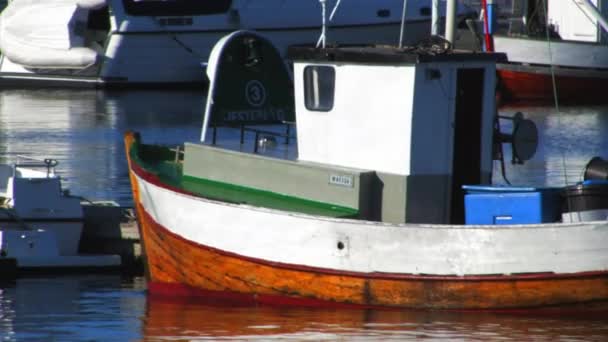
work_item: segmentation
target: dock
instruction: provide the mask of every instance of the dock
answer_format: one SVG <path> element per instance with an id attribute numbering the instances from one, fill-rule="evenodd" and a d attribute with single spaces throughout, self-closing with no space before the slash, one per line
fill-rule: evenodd
<path id="1" fill-rule="evenodd" d="M 98 201 L 90 203 L 83 203 L 83 207 L 85 220 L 79 248 L 81 253 L 90 254 L 113 254 L 120 255 L 122 260 L 121 273 L 128 275 L 143 275 L 144 265 L 142 251 L 135 213 L 133 208 L 120 206 L 114 202 L 110 201 Z"/>

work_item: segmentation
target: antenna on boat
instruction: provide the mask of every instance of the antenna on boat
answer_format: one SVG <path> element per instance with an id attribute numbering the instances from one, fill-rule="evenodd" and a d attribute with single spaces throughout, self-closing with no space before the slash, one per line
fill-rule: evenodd
<path id="1" fill-rule="evenodd" d="M 431 21 L 431 35 L 434 36 L 438 36 L 439 34 L 439 0 L 432 0 L 432 7 L 431 16 L 432 14 Z"/>
<path id="2" fill-rule="evenodd" d="M 403 2 L 403 6 L 401 22 L 400 34 L 399 43 L 399 48 L 401 48 L 403 47 L 403 43 L 405 27 L 406 18 L 407 8 L 407 0 L 404 0 Z M 433 0 L 435 1 L 437 0 Z"/>
<path id="3" fill-rule="evenodd" d="M 333 18 L 336 13 L 339 6 L 341 2 L 341 0 L 338 0 L 335 5 L 330 15 L 329 19 L 330 23 L 333 19 Z"/>
<path id="4" fill-rule="evenodd" d="M 316 45 L 317 49 L 322 43 L 322 47 L 325 48 L 326 40 L 327 26 L 327 22 L 331 22 L 333 19 L 342 0 L 338 0 L 333 8 L 328 20 L 326 20 L 326 0 L 318 0 L 321 4 L 322 8 L 322 32 Z"/>
<path id="5" fill-rule="evenodd" d="M 316 46 L 317 48 L 320 46 L 325 49 L 326 41 L 327 24 L 326 21 L 326 0 L 319 0 L 320 4 L 321 4 L 322 16 L 322 31 Z"/>
<path id="6" fill-rule="evenodd" d="M 484 35 L 485 51 L 489 52 L 493 52 L 494 50 L 493 42 L 492 38 L 493 30 L 493 25 L 495 12 L 494 7 L 494 0 L 482 0 L 483 25 L 484 27 Z"/>

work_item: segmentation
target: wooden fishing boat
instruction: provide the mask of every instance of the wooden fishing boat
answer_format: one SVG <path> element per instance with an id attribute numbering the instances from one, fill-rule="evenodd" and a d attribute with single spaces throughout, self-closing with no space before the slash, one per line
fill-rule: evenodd
<path id="1" fill-rule="evenodd" d="M 208 72 L 211 81 L 201 142 L 188 142 L 177 148 L 145 144 L 137 133 L 126 133 L 125 141 L 133 193 L 146 259 L 149 292 L 160 295 L 217 298 L 228 302 L 332 306 L 456 309 L 519 309 L 587 304 L 608 301 L 608 223 L 604 203 L 589 209 L 604 218 L 600 220 L 561 222 L 560 191 L 523 188 L 494 188 L 485 194 L 482 187 L 465 194 L 462 185 L 491 185 L 496 116 L 494 91 L 496 54 L 378 47 L 354 48 L 292 48 L 293 80 L 270 42 L 253 33 L 240 31 L 223 38 L 212 51 Z M 541 218 L 531 220 L 528 210 L 538 210 Z M 281 124 L 295 122 L 297 129 L 294 145 L 294 130 Z"/>

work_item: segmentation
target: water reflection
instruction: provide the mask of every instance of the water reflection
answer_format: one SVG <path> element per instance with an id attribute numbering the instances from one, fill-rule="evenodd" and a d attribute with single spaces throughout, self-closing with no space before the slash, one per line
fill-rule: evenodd
<path id="1" fill-rule="evenodd" d="M 535 156 L 523 165 L 512 165 L 507 162 L 507 175 L 513 184 L 523 184 L 541 186 L 561 186 L 575 183 L 582 180 L 584 167 L 595 155 L 608 159 L 608 106 L 602 106 L 567 106 L 557 109 L 550 107 L 507 107 L 501 109 L 501 115 L 511 116 L 516 112 L 521 111 L 529 118 L 535 122 L 539 130 L 539 146 Z M 503 181 L 496 166 L 493 178 L 498 182 Z M 507 154 L 510 159 L 510 151 L 506 145 Z M 505 127 L 506 132 L 511 127 Z"/>
<path id="2" fill-rule="evenodd" d="M 416 311 L 401 310 L 397 311 L 367 310 L 254 307 L 225 307 L 186 302 L 152 296 L 148 296 L 143 327 L 144 339 L 179 341 L 204 340 L 321 340 L 370 341 L 426 339 L 435 340 L 521 341 L 525 340 L 544 341 L 570 340 L 600 341 L 608 338 L 608 328 L 604 316 L 586 317 L 512 315 L 504 314 L 460 312 Z"/>
<path id="3" fill-rule="evenodd" d="M 42 158 L 54 158 L 60 161 L 58 172 L 67 179 L 67 184 L 73 193 L 91 199 L 105 199 L 114 200 L 124 205 L 132 205 L 123 144 L 123 133 L 128 130 L 139 131 L 146 142 L 177 145 L 187 141 L 199 141 L 205 102 L 205 93 L 203 89 L 166 91 L 162 90 L 117 91 L 55 89 L 34 90 L 0 90 L 0 162 L 14 161 L 17 153 Z M 511 165 L 507 160 L 507 176 L 514 185 L 560 186 L 580 181 L 583 168 L 592 157 L 598 155 L 608 159 L 608 106 L 561 107 L 559 113 L 551 106 L 538 107 L 505 107 L 500 110 L 500 115 L 510 115 L 521 110 L 538 125 L 540 132 L 540 143 L 537 155 L 524 165 Z M 502 182 L 499 168 L 495 166 L 494 179 L 498 183 Z M 505 145 L 508 160 L 511 153 Z"/>
<path id="4" fill-rule="evenodd" d="M 67 179 L 66 183 L 73 193 L 92 199 L 111 199 L 128 206 L 131 202 L 122 137 L 126 130 L 140 131 L 147 141 L 169 144 L 177 144 L 186 140 L 197 141 L 202 121 L 204 99 L 202 90 L 182 91 L 116 91 L 112 92 L 91 90 L 5 90 L 0 93 L 0 133 L 1 151 L 0 162 L 13 162 L 18 153 L 40 158 L 54 158 L 60 161 L 58 173 Z"/>
<path id="5" fill-rule="evenodd" d="M 568 315 L 545 317 L 413 311 L 378 311 L 216 307 L 146 298 L 143 291 L 144 282 L 125 285 L 120 278 L 96 278 L 45 278 L 19 279 L 16 286 L 0 287 L 0 336 L 2 340 L 46 341 L 51 340 L 132 340 L 141 338 L 154 340 L 281 339 L 310 340 L 336 339 L 347 340 L 371 340 L 427 338 L 433 340 L 587 340 L 608 340 L 607 316 L 574 318 Z M 122 138 L 126 130 L 140 131 L 145 141 L 172 145 L 199 140 L 205 98 L 203 90 L 182 91 L 13 90 L 1 90 L 0 95 L 0 162 L 14 161 L 17 153 L 42 158 L 51 157 L 59 160 L 58 172 L 65 177 L 72 192 L 93 199 L 113 199 L 125 205 L 132 204 Z M 608 159 L 608 106 L 562 107 L 559 113 L 551 107 L 503 108 L 500 113 L 507 116 L 521 110 L 540 127 L 540 145 L 537 155 L 525 165 L 507 165 L 507 172 L 512 183 L 520 185 L 561 185 L 578 181 L 585 164 L 596 154 Z M 500 182 L 500 176 L 496 171 L 493 178 Z"/>
<path id="6" fill-rule="evenodd" d="M 19 279 L 11 286 L 0 286 L 0 341 L 70 341 L 131 340 L 140 335 L 139 318 L 145 302 L 142 280 L 126 281 L 117 276 L 109 275 L 92 275 L 88 276 L 71 276 L 24 278 Z"/>

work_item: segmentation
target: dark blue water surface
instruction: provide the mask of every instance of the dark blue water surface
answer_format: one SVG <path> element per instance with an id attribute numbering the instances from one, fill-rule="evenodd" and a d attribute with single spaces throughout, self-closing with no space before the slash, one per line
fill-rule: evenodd
<path id="1" fill-rule="evenodd" d="M 0 285 L 0 341 L 117 341 L 282 340 L 311 341 L 325 340 L 360 341 L 409 340 L 415 339 L 456 341 L 608 341 L 608 315 L 578 315 L 568 312 L 555 315 L 408 311 L 344 310 L 253 307 L 220 307 L 147 297 L 145 279 L 105 275 L 22 278 L 12 284 Z M 204 104 L 204 90 L 179 91 L 1 90 L 0 95 L 0 162 L 13 162 L 19 154 L 42 158 L 54 158 L 60 161 L 58 169 L 72 193 L 94 200 L 112 200 L 127 206 L 132 204 L 122 139 L 125 130 L 139 131 L 145 141 L 176 145 L 186 141 L 199 141 Z M 558 113 L 553 107 L 532 107 L 502 108 L 501 115 L 510 115 L 520 110 L 536 122 L 540 130 L 540 144 L 536 156 L 524 165 L 507 165 L 507 176 L 515 185 L 560 186 L 581 181 L 583 167 L 594 156 L 608 157 L 608 106 L 561 107 Z M 500 174 L 495 171 L 494 180 L 502 182 Z M 511 123 L 506 122 L 503 128 L 508 129 Z"/>
<path id="2" fill-rule="evenodd" d="M 143 313 L 146 305 L 145 282 L 141 279 L 122 280 L 119 276 L 109 275 L 73 276 L 20 278 L 13 284 L 4 285 L 0 290 L 0 341 L 133 341 L 141 338 Z"/>

